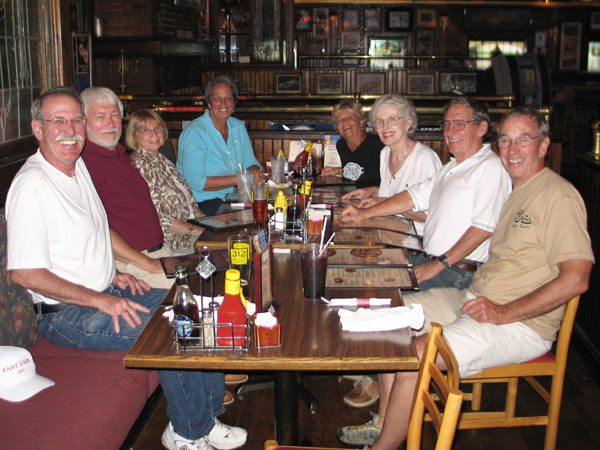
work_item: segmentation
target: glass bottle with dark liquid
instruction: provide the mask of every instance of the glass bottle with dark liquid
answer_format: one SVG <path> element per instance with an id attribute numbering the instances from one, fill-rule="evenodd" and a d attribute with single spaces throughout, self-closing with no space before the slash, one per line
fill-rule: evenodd
<path id="1" fill-rule="evenodd" d="M 187 268 L 184 264 L 179 264 L 175 267 L 176 279 L 176 292 L 173 302 L 174 320 L 176 324 L 176 329 L 178 338 L 190 338 L 199 336 L 199 328 L 192 325 L 200 323 L 199 310 L 198 305 L 190 288 L 187 273 Z M 180 339 L 180 343 L 191 344 L 197 344 L 196 340 Z"/>
<path id="2" fill-rule="evenodd" d="M 287 230 L 296 230 L 301 228 L 298 222 L 301 217 L 302 211 L 299 199 L 299 184 L 295 183 L 292 186 L 292 201 L 291 205 L 287 209 Z"/>

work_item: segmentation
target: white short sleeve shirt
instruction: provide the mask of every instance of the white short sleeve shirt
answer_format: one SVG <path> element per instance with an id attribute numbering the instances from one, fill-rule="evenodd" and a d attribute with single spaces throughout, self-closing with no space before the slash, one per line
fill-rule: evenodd
<path id="1" fill-rule="evenodd" d="M 74 177 L 69 177 L 48 163 L 39 151 L 29 158 L 13 180 L 6 201 L 8 270 L 17 269 L 45 269 L 66 280 L 99 291 L 106 289 L 112 281 L 116 272 L 107 217 L 84 162 L 78 158 Z M 34 302 L 58 303 L 56 301 L 32 291 Z"/>
<path id="2" fill-rule="evenodd" d="M 423 234 L 423 245 L 426 252 L 433 255 L 441 255 L 451 249 L 471 225 L 493 233 L 498 221 L 500 212 L 512 189 L 512 184 L 508 173 L 504 168 L 499 157 L 492 150 L 489 144 L 485 144 L 478 152 L 458 165 L 454 158 L 433 176 L 422 183 L 412 186 L 408 190 L 414 202 L 416 211 L 428 211 Z M 487 239 L 465 258 L 481 262 L 488 260 L 489 239 Z"/>

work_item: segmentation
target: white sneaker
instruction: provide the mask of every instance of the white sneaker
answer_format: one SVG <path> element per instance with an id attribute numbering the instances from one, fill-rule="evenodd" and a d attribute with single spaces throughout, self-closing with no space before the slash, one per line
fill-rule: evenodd
<path id="1" fill-rule="evenodd" d="M 209 445 L 220 450 L 228 450 L 240 447 L 245 444 L 247 437 L 247 432 L 244 428 L 230 426 L 222 423 L 215 417 L 214 420 L 215 424 L 207 437 Z"/>
<path id="2" fill-rule="evenodd" d="M 215 450 L 208 441 L 208 437 L 204 436 L 196 440 L 190 440 L 183 437 L 174 431 L 173 427 L 170 421 L 162 435 L 161 441 L 164 447 L 170 450 Z"/>

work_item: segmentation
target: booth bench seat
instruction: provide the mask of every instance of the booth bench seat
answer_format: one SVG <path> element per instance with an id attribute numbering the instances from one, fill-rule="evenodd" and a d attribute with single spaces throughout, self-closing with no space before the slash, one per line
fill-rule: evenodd
<path id="1" fill-rule="evenodd" d="M 26 401 L 13 403 L 0 399 L 0 448 L 15 450 L 49 450 L 71 448 L 94 450 L 120 449 L 135 423 L 160 383 L 156 371 L 124 369 L 123 364 L 124 351 L 75 350 L 55 346 L 40 335 L 36 325 L 36 318 L 28 292 L 10 281 L 6 268 L 6 224 L 4 215 L 0 210 L 0 345 L 10 345 L 28 348 L 32 355 L 39 374 L 55 381 L 55 385 L 44 390 Z"/>

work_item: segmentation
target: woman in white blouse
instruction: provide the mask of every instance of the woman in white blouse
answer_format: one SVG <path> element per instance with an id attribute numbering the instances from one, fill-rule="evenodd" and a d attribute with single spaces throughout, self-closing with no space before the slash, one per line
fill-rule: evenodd
<path id="1" fill-rule="evenodd" d="M 385 146 L 381 151 L 380 160 L 380 186 L 358 189 L 345 195 L 342 199 L 347 200 L 353 198 L 360 199 L 359 207 L 369 207 L 430 177 L 442 166 L 441 162 L 437 154 L 429 147 L 412 139 L 418 123 L 415 107 L 411 101 L 397 94 L 387 94 L 376 100 L 372 107 L 369 117 L 371 125 L 377 132 L 380 139 Z M 417 213 L 405 213 L 404 215 L 414 220 L 417 233 L 422 234 L 424 220 L 426 216 L 424 212 Z"/>

